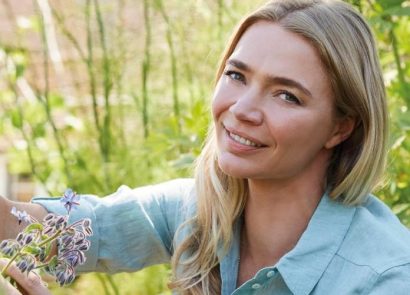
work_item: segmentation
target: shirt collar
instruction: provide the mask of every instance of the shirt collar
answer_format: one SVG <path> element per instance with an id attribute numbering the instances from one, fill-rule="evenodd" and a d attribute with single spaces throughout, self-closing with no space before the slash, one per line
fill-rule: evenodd
<path id="1" fill-rule="evenodd" d="M 332 259 L 341 245 L 352 221 L 356 208 L 347 206 L 339 202 L 333 200 L 325 193 L 321 200 L 305 230 L 295 247 L 278 261 L 276 266 L 283 279 L 294 295 L 304 295 L 309 294 L 317 283 Z"/>

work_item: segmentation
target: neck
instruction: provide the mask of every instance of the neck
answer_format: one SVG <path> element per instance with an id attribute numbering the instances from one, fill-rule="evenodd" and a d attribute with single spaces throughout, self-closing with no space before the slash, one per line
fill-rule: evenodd
<path id="1" fill-rule="evenodd" d="M 321 165 L 322 169 L 317 169 L 317 167 L 313 167 L 313 171 L 307 171 L 302 175 L 284 180 L 260 180 L 248 179 L 249 191 L 249 197 L 244 212 L 244 220 L 242 236 L 243 245 L 241 251 L 241 255 L 246 256 L 248 261 L 252 262 L 256 269 L 275 264 L 279 259 L 294 247 L 305 230 L 325 190 L 324 184 L 326 169 L 326 165 Z"/>

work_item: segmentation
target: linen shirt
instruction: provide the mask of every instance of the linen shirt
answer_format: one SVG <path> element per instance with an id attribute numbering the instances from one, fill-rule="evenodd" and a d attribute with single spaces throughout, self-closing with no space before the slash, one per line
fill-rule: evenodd
<path id="1" fill-rule="evenodd" d="M 237 221 L 233 229 L 233 242 L 227 254 L 218 251 L 223 295 L 256 294 L 300 295 L 317 294 L 383 294 L 406 295 L 410 294 L 410 234 L 386 205 L 370 194 L 362 206 L 346 206 L 324 194 L 307 227 L 294 248 L 286 254 L 274 265 L 259 270 L 255 276 L 240 286 L 237 286 L 241 221 Z M 87 259 L 85 264 L 79 267 L 78 271 L 83 272 L 101 271 L 110 273 L 135 271 L 150 265 L 169 262 L 175 245 L 181 242 L 188 230 L 183 231 L 175 237 L 176 230 L 195 210 L 195 194 L 193 179 L 179 179 L 159 184 L 133 189 L 123 186 L 113 194 L 104 198 L 88 195 L 83 195 L 78 208 L 73 210 L 70 217 L 71 221 L 86 217 L 91 219 L 94 233 L 91 239 L 91 248 L 86 254 Z M 59 200 L 54 198 L 34 198 L 32 202 L 43 205 L 48 211 L 63 214 L 65 210 Z"/>

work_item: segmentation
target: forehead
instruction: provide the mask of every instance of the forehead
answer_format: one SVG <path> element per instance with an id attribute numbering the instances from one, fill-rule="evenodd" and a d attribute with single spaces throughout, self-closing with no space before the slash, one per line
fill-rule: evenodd
<path id="1" fill-rule="evenodd" d="M 241 37 L 230 58 L 239 60 L 245 63 L 259 74 L 287 77 L 298 81 L 308 86 L 312 90 L 321 91 L 331 86 L 327 85 L 321 85 L 329 83 L 325 69 L 316 49 L 309 41 L 302 36 L 287 30 L 279 24 L 265 21 L 260 21 L 250 26 Z"/>

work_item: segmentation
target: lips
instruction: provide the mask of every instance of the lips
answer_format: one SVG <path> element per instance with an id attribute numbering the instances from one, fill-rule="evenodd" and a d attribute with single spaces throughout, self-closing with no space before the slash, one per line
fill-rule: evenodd
<path id="1" fill-rule="evenodd" d="M 223 126 L 225 130 L 226 130 L 229 137 L 236 142 L 246 146 L 258 148 L 265 147 L 267 146 L 265 145 L 259 141 L 247 135 L 243 134 L 243 133 L 230 128 L 228 128 L 225 126 Z"/>

